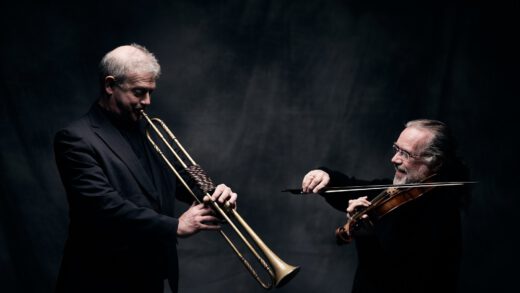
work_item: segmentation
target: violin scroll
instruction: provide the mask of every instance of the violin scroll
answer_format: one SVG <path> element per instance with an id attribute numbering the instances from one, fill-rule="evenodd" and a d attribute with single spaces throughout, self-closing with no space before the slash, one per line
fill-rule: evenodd
<path id="1" fill-rule="evenodd" d="M 337 228 L 335 232 L 336 236 L 337 244 L 339 245 L 344 244 L 348 244 L 353 241 L 354 235 L 358 236 L 366 233 L 370 233 L 373 226 L 373 223 L 367 215 L 362 212 L 366 209 L 358 209 L 358 213 L 354 214 L 358 216 L 348 217 L 347 221 L 344 225 Z"/>
<path id="2" fill-rule="evenodd" d="M 348 244 L 352 242 L 353 238 L 350 232 L 350 228 L 351 222 L 349 219 L 344 225 L 337 228 L 335 232 L 336 236 L 337 244 Z"/>

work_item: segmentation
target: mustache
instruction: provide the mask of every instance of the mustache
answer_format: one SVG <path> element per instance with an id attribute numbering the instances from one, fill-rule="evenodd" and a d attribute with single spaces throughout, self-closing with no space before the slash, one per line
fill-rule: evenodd
<path id="1" fill-rule="evenodd" d="M 394 166 L 395 171 L 398 171 L 403 173 L 407 173 L 406 169 L 398 167 L 399 166 Z"/>
<path id="2" fill-rule="evenodd" d="M 141 110 L 145 110 L 146 108 L 146 106 L 145 106 L 139 105 L 141 106 L 136 106 L 132 109 L 137 113 L 140 113 Z"/>

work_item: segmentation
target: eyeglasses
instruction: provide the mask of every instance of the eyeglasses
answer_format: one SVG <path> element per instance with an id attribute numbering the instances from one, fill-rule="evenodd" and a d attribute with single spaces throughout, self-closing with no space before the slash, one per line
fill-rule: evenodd
<path id="1" fill-rule="evenodd" d="M 415 159 L 419 158 L 424 154 L 414 154 L 402 149 L 398 146 L 395 144 L 393 144 L 393 147 L 394 155 L 397 154 L 401 157 L 406 160 L 410 160 L 408 159 L 413 158 Z"/>

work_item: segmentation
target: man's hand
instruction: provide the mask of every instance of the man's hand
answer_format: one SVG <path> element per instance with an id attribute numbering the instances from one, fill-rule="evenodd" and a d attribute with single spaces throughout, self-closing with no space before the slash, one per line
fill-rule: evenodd
<path id="1" fill-rule="evenodd" d="M 307 173 L 304 177 L 302 183 L 302 191 L 305 193 L 317 193 L 326 186 L 327 186 L 330 181 L 330 177 L 329 174 L 322 170 L 313 170 Z"/>
<path id="2" fill-rule="evenodd" d="M 349 200 L 349 205 L 347 209 L 347 221 L 349 224 L 349 231 L 347 231 L 350 236 L 354 235 L 358 236 L 371 234 L 372 229 L 372 224 L 367 214 L 363 214 L 360 218 L 352 219 L 356 211 L 362 207 L 368 207 L 372 202 L 368 201 L 366 196 L 363 197 L 360 197 L 356 199 Z"/>
<path id="3" fill-rule="evenodd" d="M 186 237 L 194 234 L 202 230 L 216 230 L 220 228 L 220 225 L 212 224 L 218 221 L 217 217 L 213 216 L 214 213 L 211 208 L 202 204 L 196 204 L 194 203 L 187 211 L 183 213 L 179 219 L 178 224 L 177 235 L 180 237 Z"/>
<path id="4" fill-rule="evenodd" d="M 219 220 L 210 206 L 206 204 L 196 204 L 194 203 L 186 212 L 181 215 L 178 226 L 177 235 L 181 237 L 186 237 L 194 234 L 202 230 L 216 230 L 220 229 L 220 225 L 216 224 Z M 223 184 L 219 184 L 211 196 L 211 199 L 208 195 L 204 198 L 204 202 L 208 202 L 210 199 L 223 205 L 227 208 L 235 208 L 236 206 L 237 194 L 233 192 L 230 188 Z"/>
<path id="5" fill-rule="evenodd" d="M 349 204 L 346 210 L 347 211 L 347 215 L 348 217 L 352 217 L 357 208 L 364 206 L 365 207 L 369 206 L 371 204 L 370 201 L 368 201 L 366 196 L 364 196 L 356 199 L 350 200 L 349 199 Z M 368 215 L 363 215 L 362 218 L 366 218 L 367 216 Z"/>
<path id="6" fill-rule="evenodd" d="M 211 200 L 217 202 L 222 206 L 226 208 L 232 209 L 236 207 L 237 193 L 235 193 L 228 187 L 224 184 L 221 184 L 217 186 L 215 190 L 211 196 Z M 209 200 L 206 196 L 204 199 L 205 203 Z"/>

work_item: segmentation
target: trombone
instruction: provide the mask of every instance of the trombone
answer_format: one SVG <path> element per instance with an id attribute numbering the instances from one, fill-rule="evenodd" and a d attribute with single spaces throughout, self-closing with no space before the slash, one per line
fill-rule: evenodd
<path id="1" fill-rule="evenodd" d="M 271 278 L 270 282 L 264 282 L 258 275 L 250 263 L 248 262 L 228 236 L 221 230 L 218 231 L 228 243 L 249 272 L 263 288 L 268 289 L 275 287 L 281 287 L 295 276 L 299 270 L 299 266 L 292 266 L 286 263 L 275 254 L 260 238 L 243 219 L 235 209 L 227 208 L 222 209 L 216 201 L 210 200 L 209 204 L 221 217 L 225 219 L 262 266 L 267 272 Z M 142 115 L 160 140 L 175 158 L 177 162 L 202 191 L 209 196 L 209 192 L 215 188 L 214 184 L 201 167 L 195 162 L 163 121 L 157 118 L 151 118 L 141 109 Z M 196 202 L 202 203 L 193 190 L 151 136 L 147 129 L 146 134 L 148 140 L 169 168 L 186 189 L 193 197 Z M 238 228 L 231 218 L 235 219 L 249 235 L 256 245 L 266 257 L 268 261 L 266 262 Z M 171 143 L 169 143 L 159 128 L 159 127 L 164 131 L 180 151 L 175 151 Z"/>

